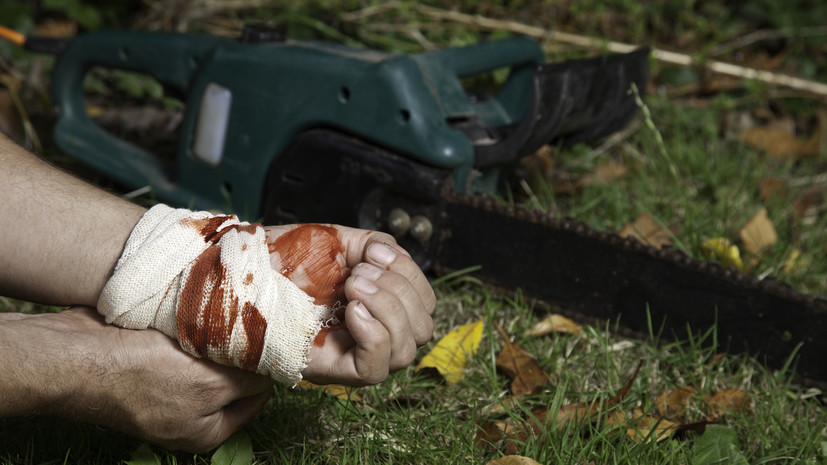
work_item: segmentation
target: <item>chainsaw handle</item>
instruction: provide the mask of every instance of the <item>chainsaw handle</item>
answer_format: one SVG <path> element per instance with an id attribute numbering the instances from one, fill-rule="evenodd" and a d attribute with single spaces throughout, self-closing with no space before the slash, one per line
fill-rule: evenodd
<path id="1" fill-rule="evenodd" d="M 429 53 L 433 58 L 439 61 L 440 65 L 452 70 L 459 78 L 466 77 L 504 67 L 510 67 L 526 65 L 535 66 L 544 63 L 544 55 L 540 46 L 533 40 L 523 37 L 497 41 L 485 42 L 463 47 L 445 49 Z"/>
<path id="2" fill-rule="evenodd" d="M 169 172 L 158 157 L 103 130 L 88 115 L 85 107 L 83 82 L 86 75 L 93 66 L 141 72 L 152 76 L 167 88 L 184 95 L 198 65 L 220 42 L 228 40 L 221 38 L 168 33 L 112 32 L 96 32 L 74 38 L 58 59 L 53 73 L 52 92 L 58 116 L 54 137 L 62 149 L 85 163 L 131 187 L 140 187 L 151 184 L 156 189 L 172 188 Z"/>

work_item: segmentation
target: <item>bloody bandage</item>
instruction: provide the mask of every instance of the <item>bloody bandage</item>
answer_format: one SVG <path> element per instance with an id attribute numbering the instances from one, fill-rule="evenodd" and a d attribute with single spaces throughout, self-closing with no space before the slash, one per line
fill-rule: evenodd
<path id="1" fill-rule="evenodd" d="M 324 305 L 317 305 L 312 297 L 272 267 L 264 228 L 260 225 L 241 222 L 234 216 L 215 216 L 207 212 L 197 212 L 157 205 L 147 212 L 133 230 L 112 276 L 105 286 L 98 303 L 98 310 L 109 323 L 132 329 L 155 328 L 178 341 L 185 352 L 223 364 L 258 372 L 291 386 L 301 381 L 301 372 L 307 367 L 309 348 L 322 327 L 335 322 L 332 309 Z"/>

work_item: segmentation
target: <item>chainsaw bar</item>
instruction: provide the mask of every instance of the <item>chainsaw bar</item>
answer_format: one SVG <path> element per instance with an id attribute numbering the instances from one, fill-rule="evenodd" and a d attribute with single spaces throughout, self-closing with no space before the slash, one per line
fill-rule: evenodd
<path id="1" fill-rule="evenodd" d="M 822 359 L 827 350 L 827 297 L 803 295 L 788 285 L 772 279 L 760 280 L 714 262 L 697 261 L 677 249 L 657 249 L 633 239 L 596 231 L 581 222 L 569 219 L 558 219 L 517 206 L 505 206 L 489 196 L 465 196 L 447 191 L 444 211 L 440 220 L 435 269 L 439 274 L 479 266 L 477 276 L 499 287 L 512 290 L 521 289 L 523 294 L 591 319 L 617 321 L 620 326 L 638 334 L 648 334 L 650 326 L 664 336 L 685 340 L 689 330 L 696 333 L 717 325 L 717 342 L 731 353 L 749 352 L 771 368 L 780 368 L 794 355 L 796 372 L 809 384 L 827 385 L 827 366 Z"/>

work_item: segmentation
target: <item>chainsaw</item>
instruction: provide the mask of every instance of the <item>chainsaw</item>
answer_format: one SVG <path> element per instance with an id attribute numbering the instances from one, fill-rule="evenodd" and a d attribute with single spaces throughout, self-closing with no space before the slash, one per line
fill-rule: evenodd
<path id="1" fill-rule="evenodd" d="M 576 220 L 557 218 L 494 200 L 493 195 L 504 169 L 546 144 L 558 146 L 598 140 L 624 127 L 638 110 L 631 87 L 644 91 L 648 77 L 648 50 L 547 64 L 540 46 L 529 39 L 517 38 L 401 56 L 325 42 L 290 40 L 280 30 L 250 25 L 239 39 L 189 34 L 121 32 L 85 34 L 67 42 L 54 68 L 53 91 L 58 117 L 54 137 L 64 152 L 130 188 L 150 187 L 157 200 L 197 209 L 232 209 L 242 217 L 267 223 L 326 222 L 391 232 L 423 268 L 441 274 L 474 267 L 476 275 L 501 289 L 516 290 L 558 309 L 598 321 L 613 320 L 629 331 L 644 335 L 654 328 L 679 337 L 717 325 L 717 338 L 730 352 L 759 354 L 769 367 L 782 367 L 794 354 L 798 375 L 817 384 L 827 383 L 827 366 L 820 358 L 827 350 L 827 298 L 800 294 L 789 286 L 770 279 L 759 280 L 713 262 L 696 261 L 678 250 L 656 249 L 630 238 L 596 231 Z M 167 160 L 105 131 L 88 116 L 84 102 L 83 79 L 93 66 L 148 73 L 186 103 L 175 160 Z M 509 75 L 494 95 L 466 90 L 463 80 L 506 68 Z"/>

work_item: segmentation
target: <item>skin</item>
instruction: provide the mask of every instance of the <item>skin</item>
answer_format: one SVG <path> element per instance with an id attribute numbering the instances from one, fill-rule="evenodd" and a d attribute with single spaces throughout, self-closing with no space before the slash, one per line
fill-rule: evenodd
<path id="1" fill-rule="evenodd" d="M 273 383 L 269 378 L 192 357 L 183 352 L 175 341 L 154 330 L 134 331 L 107 325 L 93 309 L 131 231 L 145 210 L 55 169 L 0 135 L 0 217 L 0 294 L 36 302 L 74 307 L 59 313 L 35 315 L 0 312 L 0 418 L 41 412 L 108 426 L 168 448 L 202 452 L 216 447 L 257 413 L 273 393 Z M 347 305 L 344 312 L 345 327 L 330 333 L 322 346 L 311 348 L 311 362 L 302 375 L 313 383 L 376 384 L 413 361 L 417 347 L 431 339 L 435 301 L 431 286 L 409 255 L 386 234 L 335 226 L 343 248 L 334 260 L 340 268 Z M 293 226 L 267 227 L 268 239 L 276 240 Z"/>

